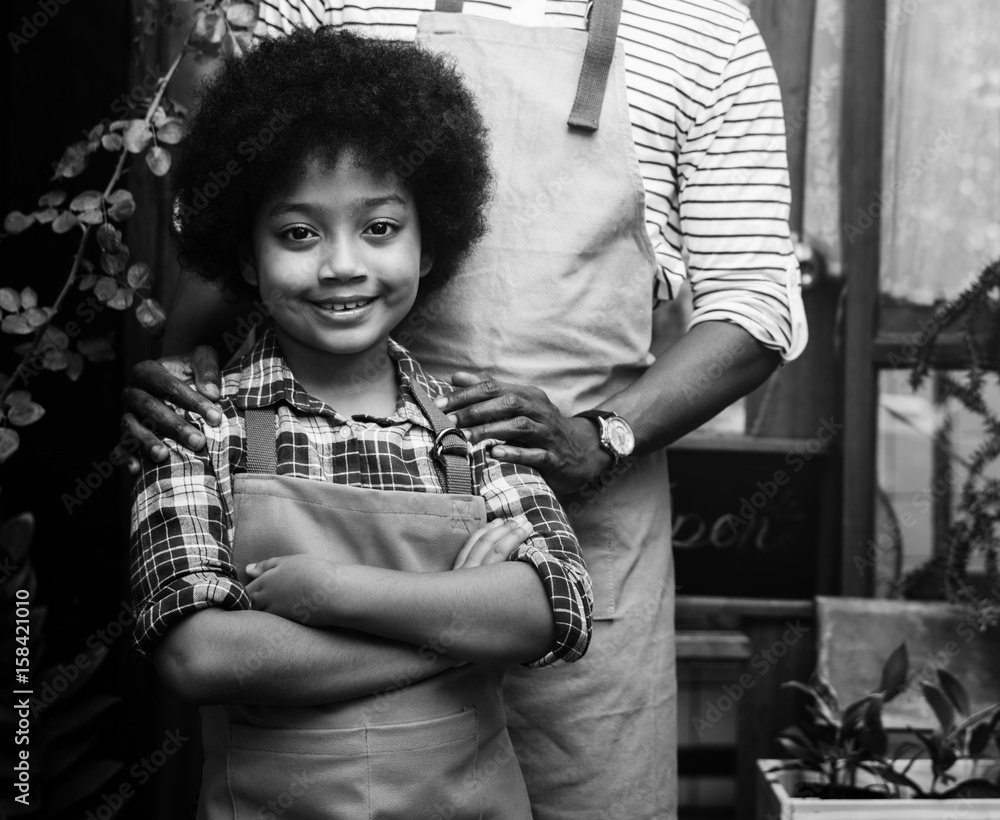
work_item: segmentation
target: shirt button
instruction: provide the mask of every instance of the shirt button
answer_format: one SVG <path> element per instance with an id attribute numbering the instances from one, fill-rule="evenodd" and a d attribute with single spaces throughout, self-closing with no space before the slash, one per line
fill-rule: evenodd
<path id="1" fill-rule="evenodd" d="M 352 434 L 351 428 L 349 426 L 345 425 L 340 428 L 339 434 L 342 439 L 346 440 L 350 438 Z"/>

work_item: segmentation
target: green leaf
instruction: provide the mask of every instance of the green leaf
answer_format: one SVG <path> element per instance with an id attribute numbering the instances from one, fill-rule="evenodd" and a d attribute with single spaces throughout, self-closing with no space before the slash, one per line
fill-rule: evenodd
<path id="1" fill-rule="evenodd" d="M 51 207 L 44 210 L 36 212 L 34 215 L 40 224 L 47 224 L 52 222 L 55 220 L 59 213 L 56 209 Z"/>
<path id="2" fill-rule="evenodd" d="M 860 745 L 875 755 L 882 756 L 886 754 L 888 749 L 888 736 L 883 726 L 882 719 L 882 698 L 874 698 L 867 703 L 862 716 L 863 727 L 858 736 Z"/>
<path id="3" fill-rule="evenodd" d="M 122 137 L 116 133 L 110 133 L 105 135 L 101 139 L 101 144 L 107 151 L 117 152 L 121 150 L 124 144 Z"/>
<path id="4" fill-rule="evenodd" d="M 52 226 L 53 231 L 58 234 L 66 233 L 79 223 L 76 215 L 69 211 L 64 211 L 53 221 Z"/>
<path id="5" fill-rule="evenodd" d="M 12 288 L 8 287 L 4 287 L 0 289 L 0 308 L 6 311 L 14 313 L 19 312 L 21 305 L 20 294 Z"/>
<path id="6" fill-rule="evenodd" d="M 166 313 L 160 304 L 154 298 L 145 298 L 136 310 L 136 316 L 141 325 L 152 333 L 157 335 L 164 330 L 166 322 Z"/>
<path id="7" fill-rule="evenodd" d="M 154 276 L 152 270 L 146 263 L 139 262 L 130 266 L 127 273 L 126 280 L 131 287 L 137 290 L 153 287 L 154 282 Z"/>
<path id="8" fill-rule="evenodd" d="M 940 687 L 959 713 L 963 716 L 968 716 L 970 713 L 970 703 L 968 695 L 962 683 L 953 675 L 945 669 L 938 667 L 937 672 Z"/>
<path id="9" fill-rule="evenodd" d="M 77 349 L 88 361 L 93 362 L 112 361 L 115 357 L 114 349 L 112 343 L 113 335 L 98 337 L 93 337 L 77 341 Z"/>
<path id="10" fill-rule="evenodd" d="M 924 682 L 921 687 L 925 698 L 937 717 L 943 733 L 947 734 L 953 727 L 955 722 L 955 708 L 940 688 L 933 684 Z"/>
<path id="11" fill-rule="evenodd" d="M 101 225 L 104 221 L 103 211 L 98 210 L 92 210 L 88 211 L 85 211 L 77 215 L 78 220 L 82 223 L 90 225 Z"/>
<path id="12" fill-rule="evenodd" d="M 54 190 L 48 192 L 41 197 L 38 202 L 38 206 L 45 208 L 57 207 L 65 201 L 67 194 L 65 190 Z"/>
<path id="13" fill-rule="evenodd" d="M 22 427 L 27 426 L 36 422 L 44 416 L 45 412 L 44 408 L 40 405 L 34 402 L 15 406 L 10 408 L 8 412 L 8 418 L 11 423 L 18 427 Z"/>
<path id="14" fill-rule="evenodd" d="M 102 250 L 111 253 L 116 253 L 120 251 L 122 246 L 122 232 L 110 224 L 103 224 L 96 232 L 98 243 Z"/>
<path id="15" fill-rule="evenodd" d="M 183 137 L 183 130 L 179 123 L 175 121 L 167 121 L 156 133 L 157 141 L 163 144 L 171 145 L 179 143 Z"/>
<path id="16" fill-rule="evenodd" d="M 906 679 L 909 665 L 907 648 L 904 641 L 890 654 L 883 667 L 879 691 L 884 692 L 886 702 L 890 701 L 902 692 L 906 686 Z"/>
<path id="17" fill-rule="evenodd" d="M 33 514 L 29 512 L 25 512 L 4 521 L 0 529 L 0 554 L 10 560 L 14 565 L 20 565 L 28 555 L 35 531 L 35 522 Z"/>
<path id="18" fill-rule="evenodd" d="M 108 216 L 112 218 L 115 222 L 123 222 L 135 213 L 135 203 L 130 194 L 127 199 L 123 199 L 111 206 L 108 210 Z"/>
<path id="19" fill-rule="evenodd" d="M 14 391 L 9 392 L 4 402 L 11 407 L 31 402 L 31 393 L 27 390 L 14 390 Z"/>
<path id="20" fill-rule="evenodd" d="M 50 348 L 45 352 L 43 362 L 43 367 L 47 370 L 55 372 L 66 369 L 68 365 L 68 355 L 67 351 L 53 348 Z"/>
<path id="21" fill-rule="evenodd" d="M 982 754 L 989 742 L 992 728 L 989 722 L 984 721 L 975 725 L 970 731 L 968 744 L 969 752 L 974 757 Z"/>
<path id="22" fill-rule="evenodd" d="M 127 151 L 134 154 L 142 153 L 146 148 L 153 136 L 152 130 L 149 124 L 142 119 L 133 119 L 129 123 L 122 136 L 124 145 Z"/>
<path id="23" fill-rule="evenodd" d="M 76 196 L 71 202 L 69 207 L 72 211 L 77 212 L 92 210 L 100 208 L 102 203 L 102 195 L 99 191 L 93 190 L 88 190 Z"/>
<path id="24" fill-rule="evenodd" d="M 134 298 L 134 291 L 126 287 L 120 287 L 106 303 L 111 308 L 117 310 L 124 310 L 132 305 Z"/>
<path id="25" fill-rule="evenodd" d="M 20 437 L 17 431 L 8 428 L 0 429 L 0 463 L 2 463 L 12 456 L 19 447 L 20 441 Z"/>
<path id="26" fill-rule="evenodd" d="M 84 142 L 78 142 L 68 147 L 57 165 L 53 179 L 64 178 L 73 178 L 81 174 L 88 164 L 88 144 Z"/>
<path id="27" fill-rule="evenodd" d="M 24 314 L 13 314 L 5 317 L 0 324 L 0 331 L 14 335 L 27 335 L 33 333 L 34 329 Z"/>
<path id="28" fill-rule="evenodd" d="M 98 124 L 93 127 L 88 133 L 87 138 L 89 142 L 93 142 L 99 139 L 104 132 L 104 128 L 103 124 Z"/>
<path id="29" fill-rule="evenodd" d="M 36 220 L 35 214 L 25 214 L 19 211 L 12 211 L 5 217 L 4 226 L 4 230 L 11 235 L 15 235 L 21 233 L 33 224 Z"/>
<path id="30" fill-rule="evenodd" d="M 95 295 L 99 301 L 105 304 L 111 300 L 117 292 L 120 286 L 116 279 L 109 277 L 100 277 L 95 285 L 94 290 Z"/>
<path id="31" fill-rule="evenodd" d="M 92 289 L 95 285 L 99 278 L 97 274 L 90 273 L 84 275 L 79 279 L 78 284 L 79 290 L 84 291 Z"/>
<path id="32" fill-rule="evenodd" d="M 168 151 L 158 145 L 150 148 L 146 155 L 146 163 L 154 175 L 159 176 L 165 176 L 169 171 L 171 164 L 171 157 Z"/>
<path id="33" fill-rule="evenodd" d="M 31 327 L 34 328 L 38 328 L 44 325 L 48 322 L 48 314 L 42 309 L 35 307 L 27 309 L 23 314 Z"/>
<path id="34" fill-rule="evenodd" d="M 69 379 L 74 382 L 78 380 L 82 373 L 84 364 L 84 358 L 78 353 L 70 351 L 67 354 L 67 365 L 66 372 Z"/>
<path id="35" fill-rule="evenodd" d="M 29 286 L 22 289 L 20 297 L 22 308 L 26 309 L 36 307 L 38 304 L 38 297 L 36 291 Z"/>
<path id="36" fill-rule="evenodd" d="M 125 270 L 128 263 L 129 254 L 124 247 L 117 253 L 113 253 L 105 252 L 101 254 L 101 268 L 107 273 L 113 276 L 121 273 Z"/>

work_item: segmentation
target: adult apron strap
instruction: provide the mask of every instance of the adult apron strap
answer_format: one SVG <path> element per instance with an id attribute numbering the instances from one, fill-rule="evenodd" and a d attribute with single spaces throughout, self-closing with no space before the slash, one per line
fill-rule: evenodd
<path id="1" fill-rule="evenodd" d="M 608 78 L 614 54 L 623 0 L 592 0 L 588 22 L 588 38 L 576 95 L 568 121 L 568 125 L 591 131 L 597 131 Z M 435 11 L 449 13 L 461 13 L 465 0 L 435 0 Z"/>
<path id="2" fill-rule="evenodd" d="M 410 381 L 414 397 L 431 424 L 435 439 L 432 455 L 444 470 L 446 493 L 473 495 L 473 486 L 468 442 L 463 433 L 452 425 L 411 374 Z M 276 412 L 273 406 L 248 409 L 245 414 L 246 450 L 246 465 L 249 473 L 274 475 L 276 471 Z"/>

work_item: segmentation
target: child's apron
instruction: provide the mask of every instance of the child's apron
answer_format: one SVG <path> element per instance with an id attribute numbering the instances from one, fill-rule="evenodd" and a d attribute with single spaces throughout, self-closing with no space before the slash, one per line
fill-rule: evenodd
<path id="1" fill-rule="evenodd" d="M 423 818 L 531 820 L 526 788 L 507 733 L 501 691 L 504 669 L 469 664 L 377 695 L 319 707 L 215 706 L 201 709 L 205 760 L 198 820 L 257 820 L 264 816 L 301 820 L 413 820 Z M 279 555 L 309 553 L 334 560 L 415 572 L 449 571 L 466 538 L 487 521 L 483 498 L 472 495 L 471 471 L 465 441 L 447 430 L 446 418 L 415 383 L 413 387 L 443 446 L 437 456 L 445 468 L 445 493 L 383 491 L 275 475 L 276 409 L 246 411 L 247 473 L 236 476 L 233 562 L 245 583 L 246 564 Z M 282 650 L 262 640 L 261 655 Z M 248 666 L 262 660 L 247 657 Z"/>

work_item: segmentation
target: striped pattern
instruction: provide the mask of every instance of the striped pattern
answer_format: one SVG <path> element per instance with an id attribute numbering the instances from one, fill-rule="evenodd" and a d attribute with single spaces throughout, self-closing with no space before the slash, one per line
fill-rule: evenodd
<path id="1" fill-rule="evenodd" d="M 618 36 L 624 47 L 627 91 L 633 135 L 646 194 L 646 221 L 659 266 L 657 298 L 674 299 L 685 279 L 690 283 L 694 305 L 692 323 L 723 320 L 737 323 L 767 346 L 779 350 L 787 360 L 799 355 L 807 336 L 799 288 L 799 275 L 788 232 L 790 198 L 781 97 L 769 55 L 748 10 L 736 0 L 625 0 Z M 419 14 L 433 9 L 435 0 L 260 0 L 259 37 L 288 33 L 296 26 L 340 25 L 386 38 L 413 39 Z M 586 0 L 543 0 L 547 25 L 584 30 Z M 466 0 L 464 12 L 494 19 L 509 20 L 512 0 Z"/>
<path id="2" fill-rule="evenodd" d="M 208 447 L 197 454 L 168 439 L 169 460 L 161 464 L 146 460 L 134 487 L 131 526 L 131 581 L 138 614 L 134 637 L 138 650 L 145 655 L 170 626 L 198 609 L 216 605 L 229 610 L 251 609 L 250 600 L 238 579 L 231 560 L 234 529 L 234 476 L 246 472 L 246 443 L 243 422 L 246 409 L 277 406 L 277 475 L 390 491 L 444 493 L 443 472 L 432 457 L 433 428 L 413 397 L 410 381 L 417 381 L 433 399 L 451 390 L 446 384 L 426 374 L 401 346 L 389 341 L 389 354 L 398 366 L 400 394 L 396 413 L 390 417 L 358 416 L 347 418 L 303 389 L 286 366 L 271 327 L 238 366 L 223 374 L 223 423 L 215 429 L 189 413 L 187 419 L 206 435 Z M 527 666 L 537 667 L 576 660 L 585 653 L 591 636 L 592 586 L 576 538 L 558 501 L 538 474 L 530 468 L 498 461 L 487 454 L 494 441 L 483 441 L 470 447 L 474 491 L 485 499 L 488 520 L 526 515 L 535 531 L 510 559 L 530 563 L 538 571 L 551 603 L 557 634 L 551 652 Z"/>

